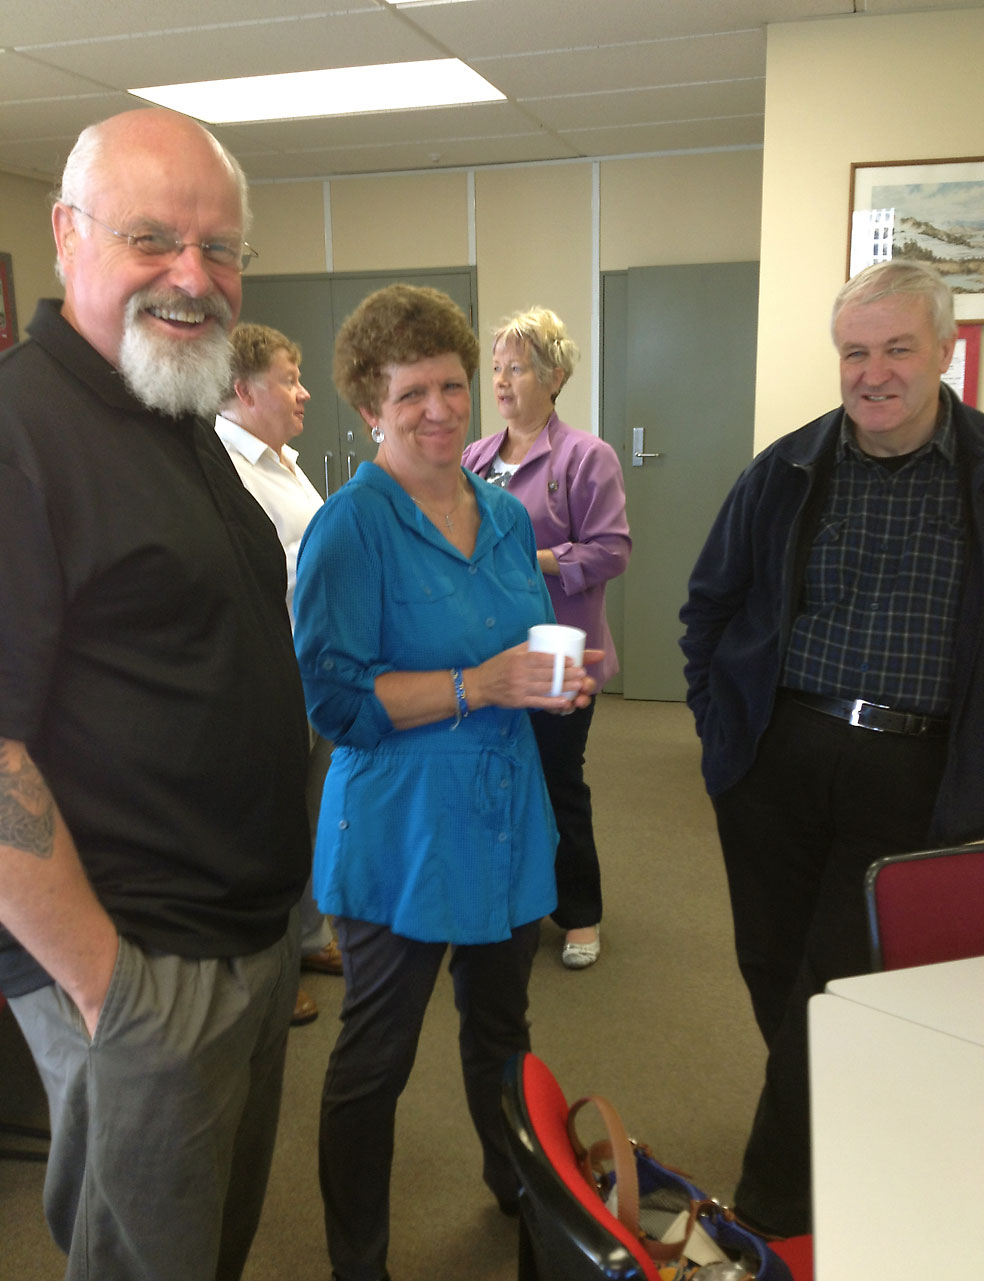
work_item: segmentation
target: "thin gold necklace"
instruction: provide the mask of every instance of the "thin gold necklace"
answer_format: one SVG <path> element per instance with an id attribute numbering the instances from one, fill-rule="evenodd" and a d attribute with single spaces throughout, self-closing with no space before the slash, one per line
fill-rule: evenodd
<path id="1" fill-rule="evenodd" d="M 454 503 L 447 512 L 443 513 L 443 519 L 447 529 L 450 533 L 454 532 L 454 523 L 452 519 L 453 514 L 461 504 L 465 492 L 463 483 L 459 480 L 458 495 Z M 426 504 L 413 495 L 410 495 L 413 502 L 426 514 Z"/>

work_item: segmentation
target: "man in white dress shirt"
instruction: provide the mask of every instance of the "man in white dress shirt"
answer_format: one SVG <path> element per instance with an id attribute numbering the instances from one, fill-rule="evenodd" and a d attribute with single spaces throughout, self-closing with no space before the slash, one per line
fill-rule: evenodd
<path id="1" fill-rule="evenodd" d="M 309 521 L 324 500 L 297 464 L 297 453 L 288 443 L 303 431 L 304 412 L 311 395 L 300 381 L 300 348 L 278 330 L 257 324 L 239 324 L 233 331 L 233 387 L 216 420 L 216 428 L 246 488 L 253 494 L 275 526 L 286 554 L 288 579 L 287 602 L 293 623 L 292 605 L 298 546 Z"/>
<path id="2" fill-rule="evenodd" d="M 282 333 L 268 326 L 243 322 L 232 331 L 233 379 L 232 391 L 224 403 L 214 425 L 243 482 L 276 527 L 287 561 L 287 604 L 293 626 L 293 597 L 298 549 L 307 524 L 324 500 L 297 464 L 297 452 L 287 443 L 302 432 L 305 408 L 311 396 L 300 380 L 301 348 Z M 341 957 L 328 925 L 312 899 L 310 883 L 301 902 L 302 968 L 322 973 L 341 974 Z M 330 745 L 314 735 L 308 782 L 308 800 L 312 831 L 316 825 L 322 786 L 330 755 Z M 318 1015 L 314 999 L 301 988 L 292 1020 L 295 1025 L 312 1021 Z"/>

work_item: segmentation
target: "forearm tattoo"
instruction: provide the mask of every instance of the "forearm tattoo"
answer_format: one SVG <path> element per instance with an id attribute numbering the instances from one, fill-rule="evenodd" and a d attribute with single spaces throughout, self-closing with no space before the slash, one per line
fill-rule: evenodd
<path id="1" fill-rule="evenodd" d="M 55 824 L 55 809 L 53 799 L 41 776 L 22 746 L 0 737 L 0 843 L 44 859 L 50 858 L 53 852 Z"/>

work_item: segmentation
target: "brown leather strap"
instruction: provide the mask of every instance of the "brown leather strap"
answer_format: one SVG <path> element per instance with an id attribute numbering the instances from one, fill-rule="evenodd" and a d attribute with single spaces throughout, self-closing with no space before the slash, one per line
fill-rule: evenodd
<path id="1" fill-rule="evenodd" d="M 618 1198 L 617 1217 L 624 1227 L 641 1242 L 651 1258 L 660 1263 L 673 1262 L 682 1256 L 697 1216 L 698 1204 L 691 1201 L 685 1234 L 682 1239 L 672 1242 L 661 1242 L 642 1233 L 639 1227 L 639 1195 L 635 1156 L 633 1146 L 613 1105 L 601 1095 L 586 1095 L 571 1105 L 568 1117 L 568 1133 L 582 1172 L 592 1188 L 596 1190 L 596 1176 L 604 1173 L 601 1162 L 610 1159 L 614 1165 Z M 601 1116 L 608 1137 L 586 1148 L 577 1135 L 576 1115 L 587 1103 L 593 1103 Z"/>

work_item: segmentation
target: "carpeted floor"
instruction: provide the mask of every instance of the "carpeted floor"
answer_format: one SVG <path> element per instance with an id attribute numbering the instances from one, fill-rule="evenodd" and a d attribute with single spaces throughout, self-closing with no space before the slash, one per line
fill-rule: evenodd
<path id="1" fill-rule="evenodd" d="M 605 1093 L 618 1107 L 630 1132 L 645 1140 L 661 1158 L 688 1171 L 713 1195 L 730 1198 L 761 1080 L 764 1053 L 734 961 L 726 888 L 711 808 L 700 783 L 698 747 L 688 710 L 681 704 L 630 702 L 602 695 L 589 740 L 588 763 L 605 892 L 602 960 L 579 974 L 560 966 L 560 930 L 545 921 L 531 987 L 532 1047 L 551 1067 L 570 1100 L 585 1092 Z M 393 1177 L 390 1268 L 394 1281 L 514 1281 L 516 1224 L 502 1216 L 481 1182 L 479 1149 L 468 1118 L 457 1062 L 455 1011 L 446 972 L 431 1002 L 413 1077 L 401 1103 Z M 316 1136 L 321 1080 L 334 1037 L 342 980 L 306 974 L 304 982 L 320 1004 L 319 1020 L 291 1032 L 283 1114 L 267 1204 L 243 1281 L 328 1281 L 317 1181 Z M 40 1202 L 43 1167 L 0 1161 L 0 1281 L 59 1281 L 64 1266 L 44 1227 Z M 0 1116 L 30 1118 L 44 1108 L 7 1010 L 0 1022 Z"/>

